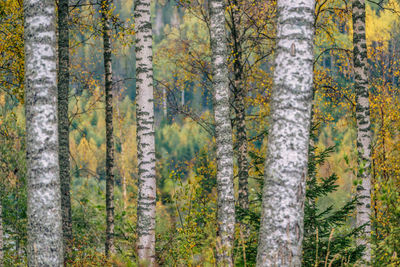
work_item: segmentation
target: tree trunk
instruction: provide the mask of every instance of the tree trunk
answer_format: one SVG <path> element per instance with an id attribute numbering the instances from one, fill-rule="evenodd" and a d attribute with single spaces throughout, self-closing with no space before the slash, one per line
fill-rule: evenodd
<path id="1" fill-rule="evenodd" d="M 60 181 L 59 177 L 58 144 L 57 97 L 57 83 L 56 32 L 56 19 L 55 2 L 48 0 L 24 0 L 24 32 L 25 54 L 25 97 L 27 168 L 28 192 L 28 227 L 28 266 L 63 266 L 63 244 Z"/>
<path id="2" fill-rule="evenodd" d="M 127 205 L 127 190 L 126 179 L 124 171 L 122 167 L 120 169 L 121 180 L 122 190 L 123 206 L 123 210 L 126 211 Z M 123 162 L 123 158 L 122 158 L 124 150 L 122 143 L 122 126 L 123 128 L 122 122 L 122 118 L 120 112 L 119 103 L 117 103 L 117 113 L 118 121 L 120 122 L 119 127 L 119 134 L 121 150 L 120 153 L 120 160 L 122 166 Z"/>
<path id="3" fill-rule="evenodd" d="M 0 198 L 0 267 L 3 267 L 4 260 L 3 245 L 3 228 L 2 211 L 2 199 L 3 195 L 1 193 Z"/>
<path id="4" fill-rule="evenodd" d="M 165 88 L 163 86 L 163 112 L 164 118 L 167 118 L 168 114 L 167 113 L 167 93 Z"/>
<path id="5" fill-rule="evenodd" d="M 111 41 L 110 13 L 110 3 L 108 0 L 104 0 L 101 4 L 102 25 L 103 43 L 103 49 L 105 80 L 105 108 L 106 114 L 105 118 L 106 124 L 106 233 L 105 252 L 106 256 L 115 254 L 114 235 L 114 150 L 113 127 L 113 103 L 112 80 Z"/>
<path id="6" fill-rule="evenodd" d="M 365 30 L 365 0 L 352 0 L 353 14 L 353 52 L 354 74 L 354 84 L 356 95 L 356 110 L 357 132 L 357 145 L 359 169 L 357 177 L 359 179 L 359 183 L 356 188 L 356 193 L 359 198 L 359 204 L 357 208 L 356 224 L 359 226 L 366 225 L 364 229 L 365 237 L 358 239 L 357 244 L 367 246 L 362 260 L 370 261 L 370 245 L 368 241 L 371 231 L 370 218 L 370 212 L 371 198 L 370 194 L 371 188 L 371 131 L 368 84 L 368 73 L 367 50 Z"/>
<path id="7" fill-rule="evenodd" d="M 215 124 L 215 132 L 217 156 L 217 180 L 218 202 L 218 221 L 217 262 L 217 266 L 233 266 L 233 257 L 232 252 L 234 237 L 235 215 L 235 204 L 233 180 L 233 158 L 232 129 L 230 119 L 229 94 L 228 65 L 227 67 L 227 46 L 225 26 L 225 5 L 223 0 L 212 0 L 209 2 L 210 12 L 210 36 L 212 53 L 213 87 L 214 92 L 213 97 Z"/>
<path id="8" fill-rule="evenodd" d="M 58 126 L 59 134 L 58 138 L 59 146 L 59 157 L 61 192 L 61 199 L 63 227 L 64 261 L 66 261 L 72 249 L 72 232 L 71 211 L 70 188 L 70 169 L 69 146 L 69 129 L 68 106 L 69 82 L 69 30 L 68 21 L 69 13 L 68 0 L 59 0 L 58 17 L 58 89 Z"/>
<path id="9" fill-rule="evenodd" d="M 154 117 L 153 75 L 152 56 L 152 29 L 150 13 L 150 0 L 136 0 L 135 15 L 136 45 L 136 88 L 137 92 L 136 101 L 137 139 L 138 162 L 139 184 L 138 207 L 137 215 L 138 251 L 138 255 L 140 263 L 146 266 L 155 266 L 155 223 L 156 201 L 156 171 Z"/>
<path id="10" fill-rule="evenodd" d="M 303 230 L 305 191 L 305 180 L 307 172 L 308 153 L 312 98 L 313 72 L 314 0 L 299 1 L 278 0 L 277 7 L 280 12 L 278 16 L 277 41 L 274 78 L 274 89 L 271 102 L 270 129 L 268 139 L 268 146 L 265 166 L 261 221 L 257 259 L 257 266 L 301 266 Z"/>
<path id="11" fill-rule="evenodd" d="M 238 151 L 237 155 L 238 165 L 238 179 L 239 183 L 238 190 L 238 201 L 239 207 L 243 210 L 248 210 L 249 206 L 248 191 L 248 161 L 247 156 L 248 150 L 247 146 L 246 117 L 245 99 L 246 95 L 246 89 L 243 80 L 244 79 L 243 74 L 242 55 L 240 25 L 241 25 L 240 14 L 240 3 L 235 0 L 233 2 L 234 6 L 231 12 L 232 25 L 231 34 L 232 38 L 234 61 L 233 67 L 234 69 L 234 105 L 235 115 L 234 126 L 236 129 L 237 147 Z"/>

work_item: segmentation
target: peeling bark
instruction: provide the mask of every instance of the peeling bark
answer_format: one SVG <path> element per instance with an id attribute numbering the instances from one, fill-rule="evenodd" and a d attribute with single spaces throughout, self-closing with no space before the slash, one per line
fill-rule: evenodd
<path id="1" fill-rule="evenodd" d="M 274 89 L 271 102 L 270 129 L 268 139 L 268 145 L 265 168 L 260 231 L 257 259 L 257 266 L 301 266 L 303 230 L 305 191 L 305 180 L 307 172 L 308 153 L 312 98 L 313 72 L 314 0 L 298 1 L 278 0 L 277 4 L 278 10 L 277 46 L 276 51 L 274 79 Z"/>
<path id="2" fill-rule="evenodd" d="M 57 92 L 57 82 L 56 27 L 56 17 L 55 2 L 50 0 L 24 0 L 24 33 L 25 55 L 25 97 L 26 131 L 27 169 L 28 193 L 27 213 L 28 217 L 28 243 L 27 247 L 28 255 L 28 266 L 63 266 L 63 247 L 61 201 L 59 173 L 58 148 Z"/>
<path id="3" fill-rule="evenodd" d="M 150 11 L 151 0 L 137 0 L 135 10 L 136 50 L 136 108 L 137 130 L 137 146 L 138 158 L 139 186 L 137 220 L 138 243 L 137 247 L 138 251 L 139 264 L 146 266 L 155 266 L 155 223 L 156 201 L 156 170 L 154 118 L 153 73 L 152 58 L 152 29 Z"/>
<path id="4" fill-rule="evenodd" d="M 233 180 L 233 158 L 232 129 L 230 119 L 229 92 L 228 67 L 227 64 L 227 47 L 225 25 L 225 5 L 223 0 L 212 0 L 209 2 L 210 14 L 210 37 L 212 54 L 213 87 L 214 91 L 213 98 L 215 125 L 215 132 L 217 156 L 217 181 L 218 203 L 218 222 L 217 263 L 218 266 L 233 266 L 233 247 L 235 219 L 235 204 Z"/>

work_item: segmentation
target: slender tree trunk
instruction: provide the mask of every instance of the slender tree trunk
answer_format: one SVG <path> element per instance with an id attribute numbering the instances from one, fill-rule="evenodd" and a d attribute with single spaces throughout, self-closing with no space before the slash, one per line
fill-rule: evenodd
<path id="1" fill-rule="evenodd" d="M 28 192 L 28 247 L 28 266 L 63 266 L 63 244 L 60 181 L 59 177 L 58 144 L 57 97 L 57 82 L 56 31 L 56 19 L 55 2 L 50 0 L 24 0 L 24 32 L 25 54 L 25 96 L 26 130 L 27 168 Z"/>
<path id="2" fill-rule="evenodd" d="M 68 21 L 69 13 L 68 0 L 59 0 L 58 15 L 58 87 L 58 126 L 59 134 L 58 138 L 59 146 L 59 157 L 61 192 L 61 198 L 63 226 L 64 261 L 66 261 L 72 249 L 72 232 L 71 211 L 70 188 L 70 169 L 69 146 L 69 129 L 68 106 L 69 82 L 69 30 Z"/>
<path id="3" fill-rule="evenodd" d="M 156 172 L 155 165 L 156 161 L 155 154 L 154 110 L 153 79 L 152 52 L 152 29 L 150 13 L 151 0 L 137 0 L 135 10 L 136 48 L 136 91 L 137 89 L 136 102 L 137 136 L 138 166 L 139 176 L 139 186 L 137 222 L 138 244 L 138 255 L 140 263 L 146 266 L 155 266 L 155 224 L 156 202 Z"/>
<path id="4" fill-rule="evenodd" d="M 3 228 L 2 211 L 2 199 L 3 195 L 1 193 L 0 195 L 0 267 L 3 267 L 4 258 L 3 247 Z"/>
<path id="5" fill-rule="evenodd" d="M 167 113 L 167 93 L 165 88 L 163 86 L 163 110 L 164 118 L 167 118 L 168 114 Z"/>
<path id="6" fill-rule="evenodd" d="M 359 198 L 359 204 L 357 208 L 356 224 L 359 226 L 366 225 L 364 229 L 365 236 L 359 239 L 357 243 L 366 247 L 363 258 L 366 262 L 370 262 L 370 246 L 369 241 L 371 229 L 370 221 L 371 189 L 371 130 L 369 102 L 368 75 L 367 48 L 365 30 L 365 0 L 352 0 L 353 14 L 353 53 L 354 75 L 354 84 L 356 95 L 356 110 L 357 132 L 357 149 L 358 153 L 359 169 L 357 177 L 359 180 L 356 190 Z"/>
<path id="7" fill-rule="evenodd" d="M 234 104 L 235 116 L 234 125 L 236 129 L 238 153 L 237 152 L 238 168 L 238 179 L 239 183 L 238 190 L 238 202 L 239 206 L 242 210 L 246 210 L 249 208 L 248 189 L 248 165 L 247 153 L 248 155 L 246 124 L 246 112 L 245 103 L 246 89 L 243 80 L 244 79 L 243 75 L 242 54 L 240 26 L 241 25 L 240 14 L 240 3 L 235 0 L 233 2 L 234 6 L 232 10 L 232 26 L 231 33 L 233 46 L 234 62 L 233 66 L 234 70 L 234 93 L 235 99 Z"/>
<path id="8" fill-rule="evenodd" d="M 127 198 L 126 179 L 125 174 L 122 167 L 121 167 L 120 171 L 121 179 L 122 190 L 123 204 L 123 210 L 126 211 L 127 205 Z M 120 122 L 119 127 L 119 134 L 121 142 L 120 161 L 122 164 L 122 157 L 124 150 L 123 146 L 122 145 L 122 121 L 121 123 L 122 118 L 120 114 L 120 110 L 118 102 L 117 105 L 117 114 L 119 122 Z"/>
<path id="9" fill-rule="evenodd" d="M 235 213 L 235 204 L 233 180 L 233 158 L 232 129 L 230 119 L 229 96 L 229 87 L 227 57 L 227 46 L 225 26 L 225 7 L 224 0 L 212 0 L 209 2 L 210 14 L 210 35 L 212 54 L 213 86 L 214 93 L 213 98 L 215 125 L 215 132 L 217 155 L 217 180 L 218 202 L 218 236 L 217 257 L 217 266 L 233 266 L 233 257 L 232 252 L 234 237 Z"/>
<path id="10" fill-rule="evenodd" d="M 268 140 L 268 146 L 265 166 L 261 221 L 257 259 L 257 266 L 301 266 L 303 230 L 305 191 L 305 182 L 307 169 L 312 98 L 313 72 L 313 44 L 314 0 L 308 0 L 278 0 L 277 5 L 279 12 L 278 18 L 276 58 L 275 57 L 274 89 L 272 97 L 270 118 L 271 122 Z"/>
<path id="11" fill-rule="evenodd" d="M 113 103 L 112 80 L 112 63 L 111 58 L 112 54 L 111 45 L 111 31 L 109 15 L 110 16 L 110 0 L 104 0 L 101 4 L 102 25 L 103 43 L 104 70 L 105 72 L 105 105 L 106 115 L 105 119 L 106 123 L 106 233 L 105 252 L 106 256 L 115 254 L 114 235 L 114 149 L 113 126 Z"/>

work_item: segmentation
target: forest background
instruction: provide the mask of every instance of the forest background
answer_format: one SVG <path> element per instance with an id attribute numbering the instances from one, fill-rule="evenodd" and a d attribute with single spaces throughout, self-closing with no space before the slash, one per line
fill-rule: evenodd
<path id="1" fill-rule="evenodd" d="M 213 132 L 210 51 L 207 8 L 203 1 L 179 2 L 158 0 L 152 2 L 154 68 L 157 170 L 157 263 L 167 266 L 213 265 L 215 261 L 216 233 L 216 169 Z M 355 98 L 352 83 L 352 52 L 351 3 L 335 0 L 318 0 L 316 4 L 313 121 L 313 148 L 310 155 L 309 186 L 316 195 L 306 195 L 313 204 L 306 213 L 304 266 L 335 266 L 350 265 L 356 261 L 360 250 L 355 244 L 353 196 L 357 170 L 355 111 Z M 84 0 L 70 2 L 71 72 L 69 108 L 70 125 L 71 189 L 74 246 L 72 266 L 86 266 L 112 263 L 103 256 L 105 233 L 105 123 L 101 24 L 98 4 Z M 373 128 L 373 266 L 398 266 L 400 262 L 400 123 L 399 96 L 400 7 L 397 1 L 371 2 L 367 4 L 367 37 L 370 68 L 371 115 Z M 26 191 L 23 76 L 24 68 L 22 2 L 15 0 L 3 0 L 0 5 L 0 173 L 4 262 L 6 266 L 24 266 L 26 262 Z M 237 266 L 254 265 L 256 253 L 264 162 L 268 132 L 269 101 L 272 84 L 276 9 L 274 1 L 255 2 L 243 0 L 247 14 L 242 27 L 248 28 L 243 45 L 245 61 L 243 72 L 245 92 L 244 98 L 249 162 L 249 210 L 239 213 L 239 220 L 249 225 L 250 232 L 237 231 L 235 245 L 235 261 Z M 113 36 L 112 40 L 113 54 L 114 134 L 116 156 L 115 225 L 117 254 L 112 264 L 135 266 L 135 257 L 137 178 L 136 153 L 134 29 L 133 20 L 134 1 L 121 0 L 113 2 L 112 15 Z M 229 66 L 232 70 L 235 63 L 234 45 L 231 32 Z M 233 2 L 227 7 L 227 21 L 229 30 L 230 12 Z M 235 106 L 235 91 L 232 90 L 232 106 Z M 232 111 L 232 125 L 237 115 Z M 235 163 L 236 185 L 238 168 Z"/>

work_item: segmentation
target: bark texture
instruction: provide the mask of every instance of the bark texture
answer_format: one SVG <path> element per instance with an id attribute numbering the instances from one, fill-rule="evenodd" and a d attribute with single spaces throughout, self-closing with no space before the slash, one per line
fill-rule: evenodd
<path id="1" fill-rule="evenodd" d="M 56 17 L 55 2 L 50 0 L 24 0 L 24 32 L 25 54 L 25 97 L 27 168 L 28 192 L 28 243 L 27 247 L 28 255 L 28 266 L 63 266 L 63 246 L 61 200 L 59 173 L 58 148 L 57 93 L 57 72 L 56 67 L 57 63 L 56 50 Z"/>
<path id="2" fill-rule="evenodd" d="M 370 236 L 371 228 L 370 224 L 371 186 L 371 140 L 372 136 L 371 131 L 369 99 L 368 78 L 368 73 L 367 50 L 365 28 L 365 0 L 352 0 L 353 15 L 353 52 L 354 74 L 354 84 L 356 95 L 356 110 L 357 132 L 357 147 L 359 168 L 358 175 L 359 183 L 356 188 L 356 193 L 359 198 L 359 204 L 357 210 L 356 222 L 357 226 L 361 226 L 365 225 L 364 231 L 365 237 L 358 239 L 358 244 L 367 246 L 363 258 L 368 263 L 371 257 L 370 246 L 368 240 Z"/>
<path id="3" fill-rule="evenodd" d="M 225 26 L 225 7 L 224 0 L 212 0 L 209 2 L 210 12 L 210 35 L 212 54 L 213 90 L 214 91 L 213 98 L 215 125 L 215 129 L 217 164 L 218 217 L 218 232 L 217 263 L 218 266 L 233 266 L 232 247 L 233 249 L 235 218 L 235 204 L 233 180 L 233 157 L 232 130 L 230 118 L 229 99 L 229 85 L 227 59 L 227 46 Z"/>
<path id="4" fill-rule="evenodd" d="M 242 210 L 246 210 L 249 208 L 248 189 L 248 166 L 249 166 L 247 157 L 248 151 L 246 124 L 246 110 L 245 106 L 246 88 L 244 82 L 243 71 L 241 29 L 240 3 L 235 0 L 233 2 L 233 7 L 231 11 L 231 15 L 232 25 L 231 30 L 232 46 L 234 61 L 233 67 L 234 73 L 233 90 L 234 88 L 234 109 L 235 113 L 234 126 L 236 128 L 238 172 L 238 180 L 239 184 L 238 189 L 238 202 L 239 206 Z"/>
<path id="5" fill-rule="evenodd" d="M 105 118 L 106 128 L 106 233 L 105 252 L 106 256 L 115 254 L 114 235 L 114 149 L 113 126 L 113 103 L 112 80 L 112 64 L 111 55 L 112 57 L 111 42 L 110 11 L 110 0 L 104 0 L 101 4 L 102 25 L 103 45 L 104 68 L 105 76 L 105 110 L 106 114 Z"/>
<path id="6" fill-rule="evenodd" d="M 137 130 L 138 171 L 139 173 L 139 186 L 137 222 L 138 243 L 137 247 L 140 264 L 147 266 L 155 266 L 155 222 L 156 200 L 156 168 L 154 120 L 153 72 L 152 59 L 152 29 L 150 13 L 151 0 L 137 0 L 135 10 L 136 52 L 136 108 Z"/>
<path id="7" fill-rule="evenodd" d="M 68 107 L 69 85 L 69 28 L 68 23 L 69 13 L 68 0 L 59 0 L 58 13 L 58 122 L 59 161 L 61 190 L 62 219 L 64 251 L 64 260 L 66 260 L 72 248 L 72 231 L 71 210 L 70 187 L 70 169 L 69 146 L 69 128 Z"/>
<path id="8" fill-rule="evenodd" d="M 270 129 L 268 139 L 268 146 L 265 166 L 261 221 L 257 259 L 257 266 L 301 266 L 305 192 L 305 180 L 307 172 L 308 153 L 312 98 L 313 72 L 313 44 L 314 0 L 278 0 L 277 4 L 278 10 L 277 46 L 276 51 L 274 79 L 274 89 L 271 102 Z"/>

